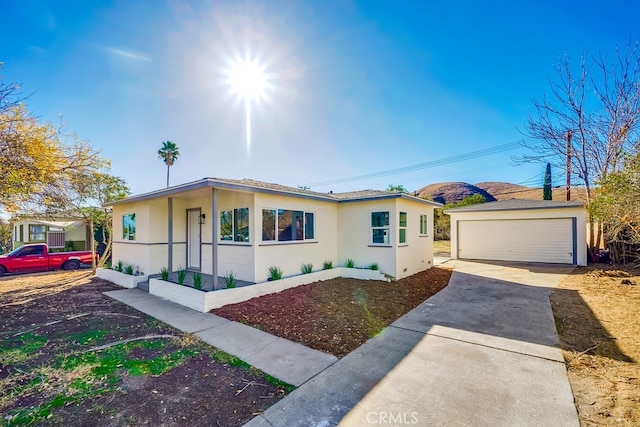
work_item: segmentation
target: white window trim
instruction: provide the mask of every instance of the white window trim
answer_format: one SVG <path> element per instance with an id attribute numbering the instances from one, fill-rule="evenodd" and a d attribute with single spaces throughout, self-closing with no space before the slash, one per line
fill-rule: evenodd
<path id="1" fill-rule="evenodd" d="M 127 242 L 133 242 L 137 240 L 137 213 L 133 212 L 129 212 L 129 213 L 122 214 L 122 219 L 121 223 L 122 227 L 121 234 L 122 241 Z M 125 238 L 124 231 L 124 218 L 131 215 L 135 215 L 135 226 L 136 230 L 134 233 L 134 238 L 132 239 L 128 238 L 129 234 Z"/>
<path id="2" fill-rule="evenodd" d="M 309 211 L 290 208 L 283 208 L 263 207 L 258 210 L 261 212 L 260 221 L 260 236 L 262 236 L 262 228 L 264 219 L 263 212 L 265 210 L 275 211 L 274 234 L 275 240 L 265 240 L 261 238 L 259 246 L 264 246 L 288 244 L 318 243 L 317 237 L 316 220 L 317 218 L 316 211 Z M 293 240 L 279 241 L 277 232 L 279 211 L 280 210 L 301 211 L 303 220 L 303 240 Z M 310 239 L 306 239 L 306 214 L 308 213 L 313 214 L 313 232 L 314 238 Z"/>
<path id="3" fill-rule="evenodd" d="M 220 209 L 218 211 L 218 216 L 217 220 L 219 225 L 218 243 L 223 245 L 252 246 L 251 237 L 251 215 L 249 207 L 240 208 Z M 235 209 L 244 209 L 246 208 L 248 211 L 248 215 L 249 217 L 248 222 L 249 230 L 248 236 L 248 240 L 243 242 L 232 240 L 222 240 L 221 231 L 220 221 L 222 212 L 231 212 L 232 214 L 231 223 L 233 232 L 232 237 L 235 236 Z"/>
<path id="4" fill-rule="evenodd" d="M 428 227 L 429 222 L 429 218 L 427 214 L 420 214 L 420 226 L 419 224 L 420 230 L 419 236 L 423 237 L 428 236 L 429 236 Z M 425 233 L 423 233 L 421 232 L 422 228 L 422 218 L 424 217 L 426 218 L 425 225 Z"/>
<path id="5" fill-rule="evenodd" d="M 45 241 L 46 243 L 46 237 L 47 229 L 45 225 L 41 224 L 29 224 L 29 240 L 30 242 L 37 241 Z M 31 230 L 37 228 L 39 230 L 41 226 L 42 227 L 42 231 L 37 232 Z M 44 237 L 41 239 L 37 239 L 34 237 L 42 235 Z"/>
<path id="6" fill-rule="evenodd" d="M 398 245 L 401 246 L 407 246 L 408 244 L 408 238 L 407 234 L 408 224 L 408 213 L 403 211 L 399 211 L 398 213 L 398 217 L 397 221 L 398 225 Z M 400 222 L 402 214 L 406 215 L 405 216 L 406 224 L 402 227 Z M 401 235 L 401 230 L 404 230 L 404 233 L 405 241 L 403 242 L 400 241 Z"/>
<path id="7" fill-rule="evenodd" d="M 373 210 L 369 212 L 368 220 L 369 232 L 369 247 L 393 247 L 392 241 L 392 226 L 391 228 L 392 219 L 391 210 Z M 381 213 L 387 212 L 389 216 L 389 223 L 387 226 L 379 227 L 374 227 L 371 225 L 372 213 Z M 388 243 L 377 243 L 373 242 L 373 229 L 388 229 Z"/>

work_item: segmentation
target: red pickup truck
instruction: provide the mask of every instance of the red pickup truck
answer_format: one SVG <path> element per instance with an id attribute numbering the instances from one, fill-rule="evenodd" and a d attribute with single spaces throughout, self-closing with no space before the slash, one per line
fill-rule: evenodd
<path id="1" fill-rule="evenodd" d="M 90 251 L 67 252 L 58 252 L 50 253 L 46 244 L 28 244 L 18 248 L 6 255 L 0 256 L 0 277 L 6 273 L 14 273 L 43 271 L 60 269 L 71 270 L 77 270 L 82 264 L 92 264 L 92 257 Z"/>

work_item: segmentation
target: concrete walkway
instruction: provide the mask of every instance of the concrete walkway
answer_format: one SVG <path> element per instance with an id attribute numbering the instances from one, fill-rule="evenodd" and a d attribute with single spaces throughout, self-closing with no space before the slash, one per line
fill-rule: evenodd
<path id="1" fill-rule="evenodd" d="M 247 426 L 356 426 L 379 425 L 518 426 L 579 426 L 578 418 L 559 345 L 548 295 L 570 268 L 516 264 L 508 266 L 456 261 L 445 264 L 456 266 L 448 287 L 401 318 L 379 335 L 309 380 L 285 398 L 251 421 Z"/>
<path id="2" fill-rule="evenodd" d="M 205 342 L 237 357 L 257 368 L 281 380 L 298 387 L 337 361 L 336 357 L 272 335 L 243 324 L 231 321 L 209 313 L 201 313 L 150 294 L 142 290 L 135 288 L 105 292 L 105 294 L 185 332 L 193 333 Z"/>

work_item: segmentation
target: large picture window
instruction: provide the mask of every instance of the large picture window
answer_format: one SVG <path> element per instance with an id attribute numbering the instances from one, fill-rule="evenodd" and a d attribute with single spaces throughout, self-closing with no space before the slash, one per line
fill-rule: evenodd
<path id="1" fill-rule="evenodd" d="M 384 212 L 371 212 L 371 222 L 372 244 L 378 244 L 389 245 L 389 212 L 388 211 Z"/>
<path id="2" fill-rule="evenodd" d="M 426 235 L 424 236 L 429 235 L 427 225 L 428 227 L 428 216 L 425 214 L 421 215 L 420 216 L 420 235 Z"/>
<path id="3" fill-rule="evenodd" d="M 249 208 L 237 208 L 239 209 L 228 210 L 220 212 L 220 241 L 249 242 Z"/>
<path id="4" fill-rule="evenodd" d="M 314 213 L 301 211 L 281 209 L 263 209 L 263 216 L 262 220 L 263 226 L 262 241 L 276 241 L 280 242 L 293 241 L 311 240 L 315 238 L 315 228 Z"/>
<path id="5" fill-rule="evenodd" d="M 406 212 L 400 212 L 399 215 L 399 243 L 401 244 L 405 244 L 406 242 L 407 214 Z"/>
<path id="6" fill-rule="evenodd" d="M 29 225 L 29 240 L 30 242 L 41 241 L 45 241 L 46 239 L 46 226 L 44 225 Z"/>
<path id="7" fill-rule="evenodd" d="M 123 240 L 136 240 L 136 213 L 129 214 L 123 215 Z"/>

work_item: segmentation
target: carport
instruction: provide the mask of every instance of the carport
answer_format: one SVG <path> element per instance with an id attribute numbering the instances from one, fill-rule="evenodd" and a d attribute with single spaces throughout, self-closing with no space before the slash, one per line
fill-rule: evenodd
<path id="1" fill-rule="evenodd" d="M 534 262 L 579 265 L 587 265 L 586 230 L 586 211 L 583 204 L 578 202 L 524 200 L 512 199 L 503 201 L 491 202 L 444 210 L 451 218 L 451 258 L 459 259 Z"/>

